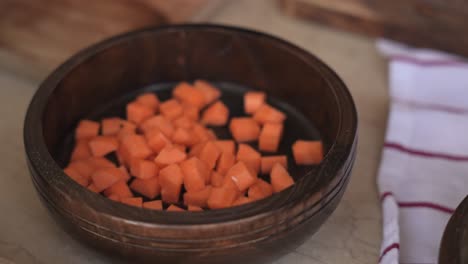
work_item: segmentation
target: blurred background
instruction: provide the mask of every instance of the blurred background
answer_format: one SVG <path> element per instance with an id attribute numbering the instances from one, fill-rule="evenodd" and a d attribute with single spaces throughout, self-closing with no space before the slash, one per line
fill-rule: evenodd
<path id="1" fill-rule="evenodd" d="M 368 0 L 112 0 L 87 1 L 65 0 L 0 0 L 0 113 L 4 114 L 0 121 L 0 166 L 3 170 L 0 182 L 0 206 L 2 213 L 0 220 L 0 264 L 4 260 L 19 263 L 110 263 L 104 256 L 80 245 L 69 237 L 50 219 L 34 193 L 26 167 L 21 136 L 24 114 L 31 97 L 42 80 L 57 66 L 78 51 L 107 37 L 141 27 L 175 23 L 208 22 L 239 26 L 270 33 L 293 43 L 320 57 L 336 71 L 349 87 L 357 105 L 360 120 L 358 156 L 350 185 L 337 210 L 316 235 L 295 251 L 276 263 L 345 263 L 354 264 L 379 263 L 382 232 L 381 215 L 376 179 L 384 139 L 388 109 L 388 91 L 387 60 L 376 50 L 375 37 L 384 37 L 419 46 L 430 47 L 468 56 L 468 38 L 463 27 L 466 16 L 463 1 L 453 0 L 396 0 L 390 1 Z"/>

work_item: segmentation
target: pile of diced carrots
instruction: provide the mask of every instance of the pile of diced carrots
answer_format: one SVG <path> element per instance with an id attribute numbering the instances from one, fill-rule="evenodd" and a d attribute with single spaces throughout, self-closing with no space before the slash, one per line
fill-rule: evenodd
<path id="1" fill-rule="evenodd" d="M 112 200 L 134 206 L 157 210 L 178 211 L 197 211 L 224 208 L 240 205 L 268 197 L 289 187 L 294 184 L 294 180 L 288 172 L 287 156 L 277 153 L 284 129 L 285 114 L 267 103 L 266 94 L 257 90 L 244 93 L 244 109 L 246 116 L 230 118 L 230 110 L 220 99 L 221 91 L 213 85 L 205 81 L 199 80 L 191 84 L 182 81 L 172 89 L 173 98 L 161 102 L 156 93 L 144 93 L 126 105 L 126 119 L 111 117 L 98 121 L 81 120 L 75 131 L 75 145 L 68 165 L 64 170 L 67 175 L 81 185 L 96 193 L 100 193 Z M 297 165 L 310 165 L 320 163 L 323 156 L 322 141 L 297 140 L 292 147 L 293 156 Z M 228 126 L 232 139 L 219 139 L 210 127 Z M 117 158 L 117 164 L 105 158 L 113 153 Z M 260 179 L 259 174 L 268 175 L 267 180 Z M 272 154 L 262 156 L 260 152 Z"/>

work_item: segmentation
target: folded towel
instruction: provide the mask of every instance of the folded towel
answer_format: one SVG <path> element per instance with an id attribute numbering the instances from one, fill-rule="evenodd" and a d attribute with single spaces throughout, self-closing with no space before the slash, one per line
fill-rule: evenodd
<path id="1" fill-rule="evenodd" d="M 415 263 L 422 264 L 437 263 L 440 241 L 446 225 L 453 211 L 468 193 L 468 63 L 456 56 L 425 49 L 416 49 L 385 40 L 378 40 L 377 47 L 389 60 L 390 110 L 382 158 L 377 180 L 381 197 L 383 216 L 383 238 L 379 263 L 385 264 L 396 263 L 405 264 Z"/>

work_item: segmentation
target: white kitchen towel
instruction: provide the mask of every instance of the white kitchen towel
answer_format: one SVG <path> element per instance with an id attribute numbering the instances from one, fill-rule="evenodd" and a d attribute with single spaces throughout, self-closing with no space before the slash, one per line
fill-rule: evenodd
<path id="1" fill-rule="evenodd" d="M 461 58 L 440 52 L 424 49 L 417 49 L 385 40 L 378 40 L 377 45 L 379 51 L 389 58 L 389 66 L 390 110 L 382 158 L 377 180 L 381 199 L 383 214 L 383 238 L 379 262 L 383 264 L 437 264 L 440 241 L 446 225 L 453 211 L 468 193 L 468 63 Z"/>

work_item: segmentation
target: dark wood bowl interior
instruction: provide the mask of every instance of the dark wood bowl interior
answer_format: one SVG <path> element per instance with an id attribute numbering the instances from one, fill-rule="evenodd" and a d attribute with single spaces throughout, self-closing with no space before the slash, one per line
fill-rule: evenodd
<path id="1" fill-rule="evenodd" d="M 439 254 L 439 264 L 463 264 L 468 263 L 468 195 L 460 204 L 456 209 L 449 221 L 445 229 L 441 242 Z"/>
<path id="2" fill-rule="evenodd" d="M 137 260 L 146 261 L 158 260 L 162 263 L 181 263 L 188 260 L 194 263 L 259 263 L 270 260 L 292 249 L 317 230 L 336 207 L 346 187 L 354 160 L 357 136 L 357 115 L 351 96 L 340 78 L 322 62 L 312 55 L 279 39 L 260 33 L 236 28 L 211 25 L 179 25 L 146 29 L 118 36 L 93 46 L 75 55 L 56 70 L 43 82 L 29 106 L 24 129 L 25 148 L 33 182 L 43 202 L 57 221 L 71 234 L 90 245 Z M 288 151 L 288 144 L 298 136 L 309 138 L 321 137 L 325 144 L 326 156 L 319 166 L 294 167 L 292 174 L 298 181 L 294 186 L 267 199 L 234 208 L 193 213 L 160 212 L 136 208 L 116 203 L 89 191 L 70 180 L 61 169 L 68 156 L 71 139 L 70 132 L 81 117 L 99 117 L 116 113 L 121 115 L 122 105 L 143 89 L 160 90 L 166 94 L 171 84 L 184 80 L 191 81 L 197 79 L 205 79 L 217 84 L 222 88 L 233 111 L 240 112 L 241 92 L 245 88 L 263 90 L 272 98 L 270 102 L 287 112 L 290 117 L 286 124 L 287 136 L 282 148 Z M 227 131 L 217 131 L 221 136 Z"/>

